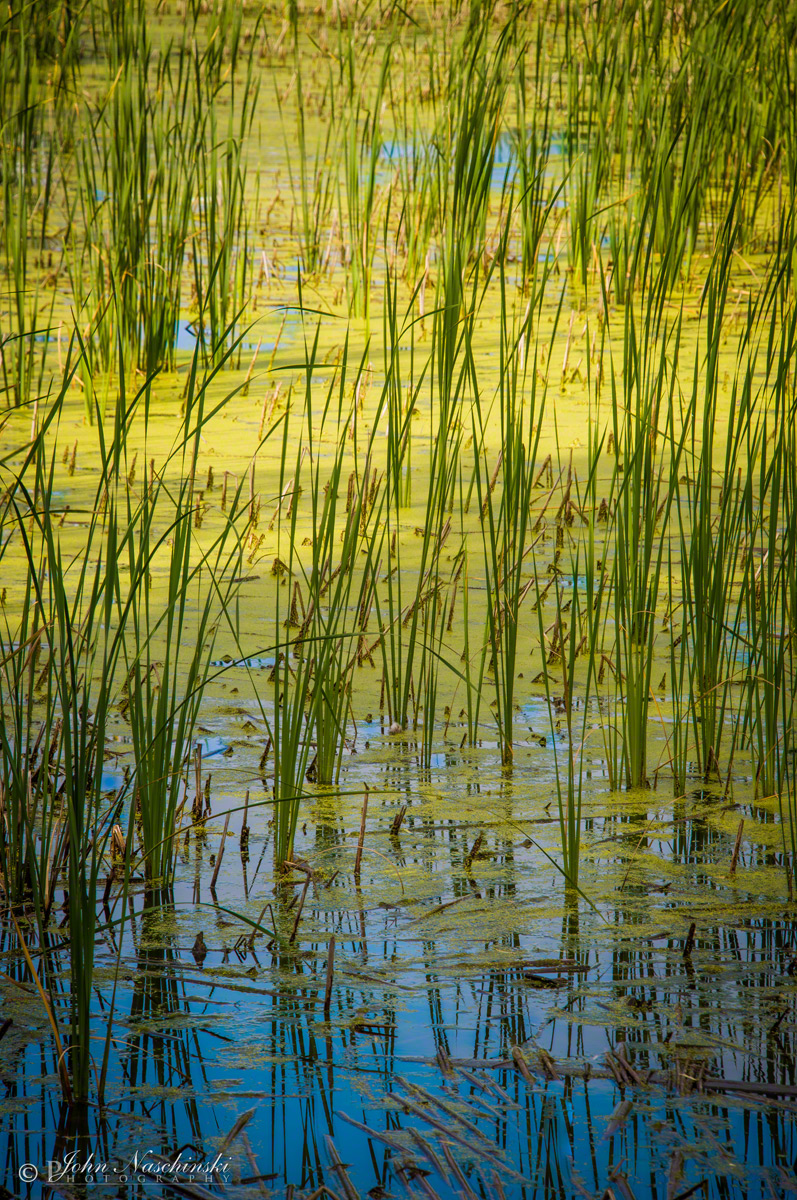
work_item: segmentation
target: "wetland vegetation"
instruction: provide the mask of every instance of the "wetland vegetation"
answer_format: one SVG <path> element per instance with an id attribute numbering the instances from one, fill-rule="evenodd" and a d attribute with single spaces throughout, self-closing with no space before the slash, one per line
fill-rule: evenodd
<path id="1" fill-rule="evenodd" d="M 0 14 L 0 956 L 1 1196 L 431 1197 L 761 1200 L 797 1192 L 797 1009 L 795 721 L 797 518 L 795 6 L 785 3 L 636 0 L 548 3 L 166 0 L 9 0 Z"/>

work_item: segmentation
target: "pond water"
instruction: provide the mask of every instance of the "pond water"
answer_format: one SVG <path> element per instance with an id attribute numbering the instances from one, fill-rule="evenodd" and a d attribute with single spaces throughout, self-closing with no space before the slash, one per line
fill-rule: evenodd
<path id="1" fill-rule="evenodd" d="M 795 33 L 782 5 L 595 10 L 420 6 L 172 4 L 154 6 L 35 10 L 37 58 L 19 59 L 26 8 L 0 29 L 4 185 L 0 500 L 0 1197 L 532 1200 L 768 1200 L 797 1194 L 797 810 L 794 791 L 797 534 L 793 161 L 788 49 Z M 32 144 L 54 156 L 46 171 L 24 166 Z"/>
<path id="2" fill-rule="evenodd" d="M 370 790 L 362 864 L 354 877 L 356 811 L 362 797 L 318 794 L 298 834 L 294 872 L 275 896 L 270 883 L 268 804 L 251 789 L 248 845 L 240 850 L 241 811 L 234 812 L 214 893 L 208 879 L 224 833 L 218 818 L 209 819 L 181 851 L 174 891 L 154 897 L 135 884 L 127 921 L 97 946 L 97 1020 L 104 1021 L 116 972 L 112 1094 L 103 1110 L 67 1111 L 58 1105 L 52 1059 L 42 1056 L 42 1018 L 7 958 L 4 1012 L 13 1022 L 0 1045 L 8 1089 L 3 1108 L 8 1194 L 44 1195 L 40 1181 L 22 1187 L 24 1164 L 66 1163 L 55 1187 L 71 1194 L 151 1195 L 157 1156 L 207 1163 L 221 1156 L 219 1179 L 203 1178 L 202 1186 L 239 1195 L 304 1196 L 327 1184 L 335 1195 L 544 1196 L 682 1194 L 694 1186 L 711 1197 L 787 1195 L 796 1157 L 794 1045 L 789 1023 L 797 984 L 794 918 L 767 886 L 767 850 L 756 836 L 767 814 L 702 790 L 677 807 L 649 792 L 591 804 L 584 895 L 565 901 L 559 877 L 542 852 L 556 853 L 556 826 L 543 802 L 550 791 L 528 771 L 507 780 L 489 749 L 463 756 L 453 749 L 427 774 L 417 772 L 412 744 L 376 736 L 346 779 Z M 230 807 L 245 778 L 211 759 L 214 806 Z M 734 877 L 729 874 L 728 808 L 752 830 Z M 254 929 L 266 904 L 277 923 L 281 944 Z M 400 802 L 410 804 L 397 836 L 388 832 Z M 92 1155 L 110 1166 L 87 1181 Z M 332 983 L 325 1012 L 327 970 L 333 937 Z M 116 1178 L 126 1166 L 131 1177 L 123 1189 Z M 218 742 L 204 737 L 203 760 Z"/>

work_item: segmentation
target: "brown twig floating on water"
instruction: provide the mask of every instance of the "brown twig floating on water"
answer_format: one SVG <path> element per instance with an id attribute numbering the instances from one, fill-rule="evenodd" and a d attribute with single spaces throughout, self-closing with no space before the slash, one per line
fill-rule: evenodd
<path id="1" fill-rule="evenodd" d="M 335 936 L 332 935 L 329 942 L 326 973 L 324 1005 L 324 1013 L 325 1019 L 329 1019 L 331 1004 L 331 998 L 333 979 L 335 946 L 336 942 Z"/>

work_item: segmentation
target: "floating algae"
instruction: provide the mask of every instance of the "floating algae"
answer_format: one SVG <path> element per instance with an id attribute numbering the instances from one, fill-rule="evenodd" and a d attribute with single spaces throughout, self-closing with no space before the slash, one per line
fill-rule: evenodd
<path id="1" fill-rule="evenodd" d="M 793 753 L 795 518 L 793 129 L 787 68 L 792 18 L 778 6 L 603 11 L 351 6 L 285 11 L 218 4 L 81 10 L 40 2 L 12 10 L 0 34 L 5 294 L 0 306 L 4 402 L 0 451 L 0 884 L 3 893 L 0 1040 L 5 1192 L 286 1196 L 763 1196 L 793 1191 L 795 990 Z"/>

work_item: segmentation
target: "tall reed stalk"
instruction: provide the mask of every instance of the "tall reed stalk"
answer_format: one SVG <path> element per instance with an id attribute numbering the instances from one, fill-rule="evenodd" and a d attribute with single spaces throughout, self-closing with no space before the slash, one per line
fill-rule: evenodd
<path id="1" fill-rule="evenodd" d="M 125 706 L 135 757 L 133 817 L 140 823 L 142 859 L 149 886 L 166 887 L 173 883 L 176 818 L 183 781 L 210 672 L 220 612 L 234 628 L 236 582 L 243 574 L 242 507 L 233 502 L 221 530 L 208 549 L 198 549 L 194 529 L 197 505 L 195 477 L 201 439 L 207 418 L 206 395 L 225 357 L 206 378 L 199 378 L 199 346 L 195 348 L 184 404 L 183 423 L 167 463 L 157 481 L 144 482 L 137 497 L 126 488 L 128 595 L 119 619 L 124 628 Z M 165 594 L 160 586 L 153 596 L 152 573 L 166 551 Z M 164 474 L 176 458 L 179 474 L 177 485 L 170 487 Z M 193 613 L 195 588 L 200 595 Z M 119 403 L 124 410 L 125 394 L 122 390 Z M 234 353 L 234 340 L 226 355 Z"/>
<path id="2" fill-rule="evenodd" d="M 645 787 L 648 781 L 647 759 L 649 702 L 656 643 L 656 614 L 661 588 L 666 528 L 677 487 L 687 425 L 680 426 L 675 406 L 676 380 L 681 323 L 678 318 L 670 329 L 663 315 L 664 292 L 661 276 L 659 286 L 651 291 L 646 302 L 643 327 L 639 332 L 632 306 L 625 308 L 622 387 L 620 396 L 612 373 L 613 437 L 620 473 L 613 513 L 614 556 L 612 585 L 615 613 L 615 669 L 621 696 L 623 774 L 629 787 Z"/>
<path id="3" fill-rule="evenodd" d="M 514 758 L 514 699 L 520 638 L 521 606 L 532 584 L 525 565 L 530 548 L 527 541 L 537 468 L 537 455 L 545 398 L 537 395 L 536 348 L 528 391 L 524 347 L 531 337 L 533 315 L 530 305 L 519 329 L 510 326 L 504 260 L 499 265 L 501 294 L 498 407 L 501 448 L 496 472 L 483 478 L 480 463 L 476 473 L 487 593 L 487 633 L 489 641 L 490 669 L 495 684 L 495 712 L 502 762 L 508 766 Z M 483 445 L 488 423 L 475 387 L 475 413 L 473 433 L 474 444 Z"/>

